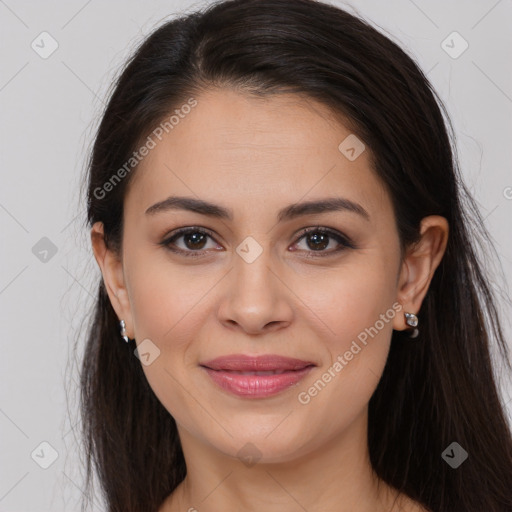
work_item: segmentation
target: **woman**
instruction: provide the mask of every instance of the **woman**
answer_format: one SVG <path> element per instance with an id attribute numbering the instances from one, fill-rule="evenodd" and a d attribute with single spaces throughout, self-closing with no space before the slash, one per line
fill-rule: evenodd
<path id="1" fill-rule="evenodd" d="M 88 211 L 93 251 L 102 273 L 81 374 L 88 483 L 95 463 L 110 511 L 318 510 L 359 511 L 503 512 L 512 510 L 512 439 L 490 363 L 490 339 L 495 338 L 509 370 L 510 362 L 491 291 L 474 249 L 469 214 L 479 217 L 459 175 L 439 100 L 422 72 L 398 46 L 364 22 L 336 7 L 309 0 L 230 0 L 164 24 L 144 41 L 119 77 L 95 139 L 88 173 Z"/>

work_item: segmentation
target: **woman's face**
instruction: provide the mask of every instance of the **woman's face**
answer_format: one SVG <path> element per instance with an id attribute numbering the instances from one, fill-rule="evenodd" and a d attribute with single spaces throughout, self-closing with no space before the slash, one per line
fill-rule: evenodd
<path id="1" fill-rule="evenodd" d="M 263 461 L 286 461 L 305 454 L 347 431 L 352 424 L 365 418 L 368 402 L 378 383 L 386 361 L 393 327 L 404 324 L 399 298 L 400 248 L 390 197 L 370 167 L 369 150 L 363 150 L 352 137 L 339 147 L 352 132 L 333 120 L 325 106 L 290 95 L 275 95 L 262 99 L 228 90 L 215 90 L 196 96 L 197 104 L 160 138 L 151 135 L 156 145 L 141 162 L 125 199 L 122 277 L 126 290 L 125 308 L 120 313 L 140 349 L 145 374 L 158 399 L 177 421 L 180 432 L 232 456 L 252 450 Z M 201 363 L 232 354 L 284 356 L 315 364 L 308 370 L 279 377 L 237 376 L 228 371 L 215 374 L 228 388 L 221 387 Z M 207 202 L 229 213 L 229 218 L 192 211 L 167 202 L 154 207 L 172 196 Z M 302 209 L 300 205 L 327 200 L 338 201 L 338 208 Z M 176 230 L 192 227 L 190 233 L 171 239 Z M 279 381 L 285 387 L 268 389 Z M 327 236 L 315 229 L 329 230 Z"/>

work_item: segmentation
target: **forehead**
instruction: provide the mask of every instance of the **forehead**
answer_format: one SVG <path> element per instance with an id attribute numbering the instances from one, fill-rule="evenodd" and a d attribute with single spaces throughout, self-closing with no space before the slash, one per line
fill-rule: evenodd
<path id="1" fill-rule="evenodd" d="M 382 184 L 371 168 L 369 151 L 365 150 L 354 160 L 349 160 L 339 149 L 340 143 L 353 135 L 349 128 L 340 122 L 327 107 L 309 98 L 293 94 L 281 94 L 259 97 L 226 89 L 215 89 L 193 97 L 197 103 L 193 108 L 181 110 L 175 117 L 173 127 L 163 131 L 159 138 L 150 135 L 155 143 L 147 156 L 139 163 L 126 201 L 143 208 L 172 194 L 195 196 L 215 202 L 224 202 L 234 209 L 255 206 L 290 203 L 305 199 L 337 195 L 364 202 L 368 210 L 389 208 L 389 200 Z"/>

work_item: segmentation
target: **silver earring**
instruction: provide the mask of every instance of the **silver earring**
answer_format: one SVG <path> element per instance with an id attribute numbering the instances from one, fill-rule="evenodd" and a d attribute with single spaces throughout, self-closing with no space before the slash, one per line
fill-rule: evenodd
<path id="1" fill-rule="evenodd" d="M 124 320 L 121 320 L 120 323 L 120 334 L 124 341 L 128 343 L 130 341 L 126 331 L 126 325 Z"/>
<path id="2" fill-rule="evenodd" d="M 419 329 L 417 328 L 419 321 L 418 322 L 418 318 L 415 314 L 406 312 L 404 313 L 406 321 L 405 319 L 406 324 L 412 328 L 412 329 L 409 330 L 410 334 L 410 338 L 415 338 L 417 337 L 419 333 Z"/>

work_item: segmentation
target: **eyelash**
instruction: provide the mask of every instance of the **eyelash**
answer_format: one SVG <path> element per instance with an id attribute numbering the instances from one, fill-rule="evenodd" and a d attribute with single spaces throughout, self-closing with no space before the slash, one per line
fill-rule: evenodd
<path id="1" fill-rule="evenodd" d="M 356 247 L 349 238 L 331 229 L 316 226 L 312 228 L 306 228 L 301 231 L 294 245 L 301 241 L 307 235 L 311 233 L 318 233 L 327 235 L 337 241 L 340 245 L 338 249 L 327 251 L 305 251 L 313 254 L 308 255 L 307 257 L 313 258 L 330 256 L 346 249 L 355 249 Z M 205 234 L 214 239 L 212 232 L 206 229 L 192 226 L 192 227 L 183 228 L 178 230 L 169 237 L 162 241 L 159 245 L 163 246 L 170 251 L 188 257 L 200 257 L 209 251 L 201 250 L 196 251 L 190 250 L 183 250 L 170 247 L 177 239 L 187 234 L 196 233 Z"/>

